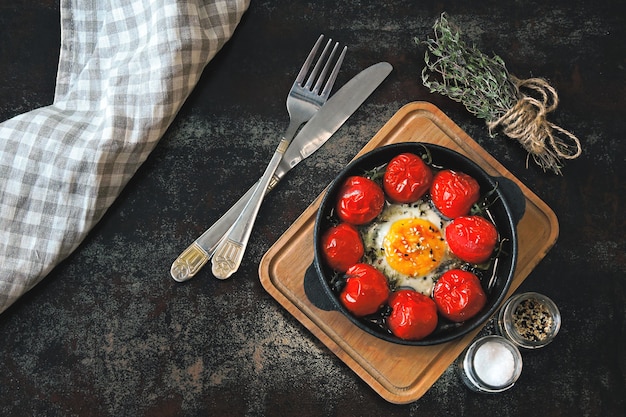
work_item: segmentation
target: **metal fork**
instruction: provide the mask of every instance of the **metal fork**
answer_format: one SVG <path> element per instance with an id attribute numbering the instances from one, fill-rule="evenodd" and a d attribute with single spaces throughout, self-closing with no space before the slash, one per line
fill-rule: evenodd
<path id="1" fill-rule="evenodd" d="M 322 34 L 318 39 L 303 65 L 288 95 L 286 104 L 290 120 L 289 124 L 275 152 L 249 201 L 237 219 L 218 246 L 212 260 L 212 272 L 217 278 L 226 279 L 239 269 L 255 221 L 267 189 L 271 182 L 274 174 L 283 155 L 299 127 L 310 119 L 327 100 L 340 68 L 345 54 L 344 48 L 324 86 L 325 78 L 339 44 L 335 43 L 330 55 L 326 58 L 333 40 L 329 40 L 304 85 L 303 83 L 324 37 Z"/>

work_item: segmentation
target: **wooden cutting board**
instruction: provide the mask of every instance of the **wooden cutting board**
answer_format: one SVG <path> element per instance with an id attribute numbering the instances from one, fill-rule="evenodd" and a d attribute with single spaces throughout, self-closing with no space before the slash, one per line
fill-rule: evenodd
<path id="1" fill-rule="evenodd" d="M 408 403 L 419 399 L 454 361 L 473 339 L 480 329 L 454 341 L 435 346 L 405 346 L 383 341 L 359 329 L 339 312 L 319 310 L 306 297 L 303 284 L 305 272 L 313 260 L 313 230 L 317 208 L 321 201 L 322 193 L 302 214 L 268 251 L 261 260 L 259 271 L 261 283 L 272 296 L 360 377 L 385 399 L 393 403 Z M 440 110 L 433 105 L 425 102 L 414 102 L 406 105 L 395 114 L 357 155 L 361 155 L 377 147 L 393 143 L 411 141 L 438 144 L 455 150 L 469 157 L 491 175 L 501 175 L 516 182 L 526 197 L 526 210 L 518 225 L 519 252 L 515 275 L 508 295 L 512 294 L 556 242 L 559 230 L 557 218 L 551 209 L 464 132 Z"/>

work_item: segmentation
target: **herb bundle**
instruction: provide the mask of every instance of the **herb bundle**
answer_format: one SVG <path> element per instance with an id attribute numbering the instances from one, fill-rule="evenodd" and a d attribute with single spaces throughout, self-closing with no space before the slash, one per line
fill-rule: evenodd
<path id="1" fill-rule="evenodd" d="M 518 141 L 531 157 L 544 171 L 551 170 L 557 174 L 561 173 L 562 159 L 574 159 L 581 154 L 580 141 L 571 133 L 547 120 L 546 115 L 558 106 L 558 97 L 556 90 L 542 78 L 519 79 L 509 73 L 503 60 L 498 56 L 488 57 L 476 48 L 468 46 L 461 38 L 460 31 L 451 25 L 444 12 L 434 25 L 434 37 L 421 42 L 417 38 L 415 41 L 426 46 L 425 65 L 421 75 L 423 84 L 432 92 L 437 92 L 463 104 L 469 112 L 485 121 L 492 137 L 498 128 L 507 136 Z"/>

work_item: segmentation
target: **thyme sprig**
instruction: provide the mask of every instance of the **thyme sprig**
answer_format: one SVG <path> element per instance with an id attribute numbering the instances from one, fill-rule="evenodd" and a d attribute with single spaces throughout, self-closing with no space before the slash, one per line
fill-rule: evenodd
<path id="1" fill-rule="evenodd" d="M 538 78 L 521 80 L 510 74 L 502 58 L 496 55 L 490 57 L 484 54 L 474 46 L 467 45 L 462 39 L 460 30 L 451 24 L 444 12 L 433 27 L 435 36 L 422 41 L 415 37 L 415 42 L 426 47 L 424 59 L 426 64 L 421 73 L 422 83 L 433 93 L 439 93 L 463 104 L 469 112 L 486 121 L 491 136 L 495 136 L 497 127 L 501 129 L 504 134 L 519 142 L 537 164 L 545 170 L 551 170 L 560 175 L 562 166 L 561 159 L 574 159 L 581 154 L 580 142 L 573 134 L 547 121 L 546 114 L 555 109 L 558 103 L 558 97 L 555 90 L 545 80 Z"/>
<path id="2" fill-rule="evenodd" d="M 489 57 L 484 54 L 475 47 L 467 45 L 462 39 L 460 30 L 450 24 L 446 15 L 442 14 L 440 18 L 433 27 L 434 31 L 434 38 L 429 38 L 422 42 L 416 38 L 416 42 L 426 45 L 427 49 L 424 57 L 426 66 L 422 70 L 421 76 L 423 84 L 432 92 L 439 93 L 463 104 L 469 112 L 482 119 L 489 121 L 495 121 L 504 115 L 518 100 L 516 88 L 509 78 L 509 74 L 504 62 L 499 56 Z"/>

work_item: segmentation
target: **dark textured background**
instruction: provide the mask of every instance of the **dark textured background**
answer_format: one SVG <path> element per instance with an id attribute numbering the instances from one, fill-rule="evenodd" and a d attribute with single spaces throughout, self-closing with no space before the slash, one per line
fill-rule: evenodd
<path id="1" fill-rule="evenodd" d="M 513 1 L 354 1 L 254 0 L 232 40 L 207 67 L 199 84 L 157 148 L 79 249 L 0 317 L 0 415 L 13 416 L 475 416 L 624 416 L 626 409 L 626 253 L 625 200 L 626 62 L 624 1 Z M 265 292 L 256 272 L 260 258 L 348 161 L 402 105 L 418 99 L 433 102 L 551 206 L 559 218 L 561 234 L 555 246 L 519 289 L 542 292 L 556 301 L 563 315 L 563 329 L 553 344 L 537 352 L 524 352 L 524 372 L 515 388 L 492 397 L 469 392 L 451 366 L 419 401 L 401 406 L 385 402 Z M 217 281 L 206 267 L 194 280 L 179 285 L 169 277 L 169 266 L 176 256 L 223 212 L 259 177 L 287 123 L 285 96 L 306 52 L 320 31 L 350 46 L 338 85 L 376 61 L 388 61 L 396 68 L 387 80 L 322 149 L 291 172 L 264 202 L 242 269 L 228 281 Z M 412 38 L 430 36 L 432 24 L 443 10 L 463 29 L 465 38 L 487 53 L 502 56 L 511 72 L 520 77 L 545 76 L 558 91 L 562 102 L 549 120 L 574 132 L 583 141 L 584 155 L 566 165 L 562 178 L 525 165 L 525 155 L 515 143 L 502 138 L 489 139 L 484 123 L 445 97 L 429 94 L 419 81 L 424 56 Z M 0 0 L 0 121 L 52 102 L 59 43 L 59 5 L 53 0 Z"/>

